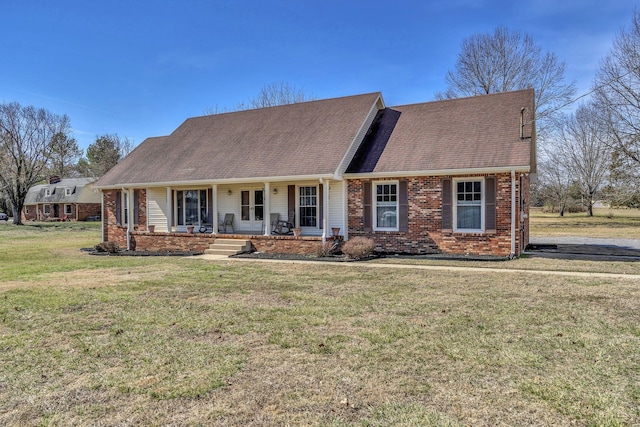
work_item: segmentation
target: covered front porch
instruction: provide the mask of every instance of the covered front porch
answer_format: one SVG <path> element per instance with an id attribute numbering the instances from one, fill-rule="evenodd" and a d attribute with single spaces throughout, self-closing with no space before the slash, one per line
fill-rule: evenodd
<path id="1" fill-rule="evenodd" d="M 347 209 L 346 204 L 346 186 L 344 181 L 320 178 L 301 181 L 257 182 L 188 185 L 140 188 L 123 188 L 116 190 L 104 190 L 105 209 L 104 240 L 112 240 L 115 235 L 131 250 L 151 250 L 158 251 L 183 250 L 198 251 L 208 246 L 210 240 L 218 237 L 244 239 L 250 239 L 255 250 L 266 251 L 303 252 L 315 251 L 324 242 L 338 238 L 345 239 Z"/>
<path id="2" fill-rule="evenodd" d="M 191 230 L 202 233 L 217 234 L 237 233 L 243 235 L 259 235 L 292 234 L 294 228 L 298 228 L 302 236 L 317 236 L 330 237 L 332 228 L 345 229 L 346 208 L 343 201 L 343 181 L 316 180 L 300 182 L 250 182 L 239 184 L 216 184 L 200 187 L 180 187 L 150 188 L 146 190 L 148 225 L 154 225 L 155 231 L 180 232 Z M 289 227 L 277 227 L 273 223 L 279 221 L 290 222 Z"/>

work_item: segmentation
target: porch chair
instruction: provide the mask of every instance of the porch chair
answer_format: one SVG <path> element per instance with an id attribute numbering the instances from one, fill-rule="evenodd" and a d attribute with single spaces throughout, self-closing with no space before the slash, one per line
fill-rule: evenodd
<path id="1" fill-rule="evenodd" d="M 270 221 L 271 233 L 276 233 L 276 229 L 278 225 L 279 219 L 279 213 L 271 213 L 270 216 Z"/>
<path id="2" fill-rule="evenodd" d="M 274 232 L 278 234 L 292 234 L 295 227 L 295 211 L 289 211 L 289 215 L 287 220 L 278 220 L 275 228 Z M 286 233 L 285 231 L 286 228 Z"/>
<path id="3" fill-rule="evenodd" d="M 218 231 L 223 230 L 224 233 L 227 233 L 227 227 L 230 226 L 233 232 L 235 232 L 234 223 L 233 225 L 234 218 L 234 214 L 232 213 L 226 213 L 223 220 L 222 219 L 219 223 Z"/>

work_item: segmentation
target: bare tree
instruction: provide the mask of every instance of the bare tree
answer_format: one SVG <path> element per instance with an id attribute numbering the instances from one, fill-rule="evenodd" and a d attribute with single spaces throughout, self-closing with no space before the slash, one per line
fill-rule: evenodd
<path id="1" fill-rule="evenodd" d="M 53 136 L 52 145 L 52 151 L 50 159 L 49 173 L 52 175 L 57 175 L 61 177 L 69 177 L 74 170 L 79 159 L 82 155 L 82 151 L 78 145 L 76 140 L 64 133 L 61 132 Z"/>
<path id="2" fill-rule="evenodd" d="M 543 198 L 551 201 L 552 205 L 558 207 L 559 216 L 564 216 L 565 211 L 570 195 L 570 190 L 572 182 L 570 173 L 565 164 L 552 157 L 548 157 L 539 164 L 539 173 L 538 182 L 534 185 L 539 188 Z"/>
<path id="3" fill-rule="evenodd" d="M 559 117 L 558 110 L 571 101 L 575 93 L 575 85 L 564 83 L 565 63 L 559 61 L 553 53 L 545 52 L 534 42 L 531 36 L 515 31 L 510 31 L 504 27 L 497 27 L 493 34 L 475 34 L 463 40 L 460 52 L 454 69 L 449 71 L 445 77 L 448 87 L 445 92 L 436 94 L 436 99 L 447 99 L 531 88 L 535 89 L 537 134 L 542 140 L 549 133 L 554 121 Z"/>
<path id="4" fill-rule="evenodd" d="M 579 106 L 574 113 L 567 117 L 561 132 L 561 140 L 557 151 L 560 161 L 564 161 L 572 176 L 576 180 L 587 211 L 588 216 L 593 216 L 593 205 L 606 181 L 611 163 L 611 150 L 604 142 L 606 135 L 606 131 L 597 120 L 597 109 L 591 104 L 584 104 Z"/>
<path id="5" fill-rule="evenodd" d="M 86 154 L 86 158 L 81 158 L 78 163 L 78 169 L 81 175 L 92 177 L 101 177 L 129 153 L 133 148 L 133 142 L 126 137 L 122 138 L 115 134 L 108 134 L 97 137 L 95 142 L 88 146 Z"/>
<path id="6" fill-rule="evenodd" d="M 616 151 L 625 155 L 637 169 L 640 164 L 640 14 L 635 12 L 630 30 L 622 30 L 619 35 L 615 38 L 611 52 L 602 62 L 597 73 L 595 83 L 595 101 L 600 111 L 600 117 L 612 138 L 608 141 Z"/>
<path id="7" fill-rule="evenodd" d="M 241 102 L 232 109 L 221 108 L 217 105 L 204 111 L 206 115 L 217 114 L 250 109 L 262 108 L 296 103 L 314 100 L 315 97 L 306 93 L 303 89 L 299 89 L 289 83 L 283 82 L 273 82 L 262 87 L 257 95 L 245 102 Z"/>
<path id="8" fill-rule="evenodd" d="M 68 134 L 70 127 L 69 117 L 65 115 L 55 115 L 44 109 L 31 106 L 24 107 L 16 102 L 5 104 L 0 104 L 0 185 L 11 202 L 14 224 L 21 225 L 21 213 L 28 190 L 35 184 L 43 178 L 43 173 L 51 157 L 54 138 L 56 134 Z"/>

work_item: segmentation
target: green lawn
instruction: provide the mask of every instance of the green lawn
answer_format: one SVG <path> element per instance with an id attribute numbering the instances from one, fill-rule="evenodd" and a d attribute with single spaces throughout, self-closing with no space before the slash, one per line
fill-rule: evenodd
<path id="1" fill-rule="evenodd" d="M 99 228 L 90 223 L 41 227 L 0 227 L 0 425 L 267 425 L 366 426 L 567 425 L 622 426 L 640 424 L 640 285 L 639 280 L 492 272 L 432 271 L 393 268 L 377 269 L 358 262 L 344 265 L 211 261 L 172 257 L 97 257 L 79 251 L 100 241 Z M 599 263 L 584 263 L 579 268 L 589 270 Z"/>

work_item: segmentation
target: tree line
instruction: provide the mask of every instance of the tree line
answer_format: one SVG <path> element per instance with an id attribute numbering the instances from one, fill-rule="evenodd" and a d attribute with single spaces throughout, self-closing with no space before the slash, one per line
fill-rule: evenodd
<path id="1" fill-rule="evenodd" d="M 51 113 L 45 109 L 32 106 L 23 106 L 16 102 L 0 104 L 0 210 L 11 212 L 16 225 L 22 224 L 21 214 L 28 191 L 33 186 L 45 180 L 47 176 L 55 175 L 64 178 L 82 176 L 96 178 L 103 175 L 132 149 L 133 144 L 129 139 L 120 137 L 116 134 L 98 136 L 94 142 L 88 146 L 85 157 L 75 138 L 70 136 L 70 120 L 68 116 Z"/>

